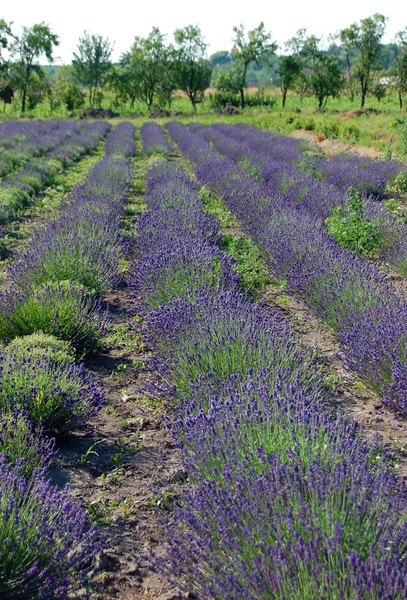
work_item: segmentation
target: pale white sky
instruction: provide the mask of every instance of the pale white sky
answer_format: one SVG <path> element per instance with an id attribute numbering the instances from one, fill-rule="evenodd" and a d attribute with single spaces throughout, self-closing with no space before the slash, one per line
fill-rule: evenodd
<path id="1" fill-rule="evenodd" d="M 263 20 L 267 29 L 272 32 L 273 38 L 281 46 L 302 27 L 307 28 L 309 34 L 325 36 L 377 12 L 389 17 L 384 42 L 391 41 L 395 33 L 407 26 L 407 10 L 403 0 L 344 0 L 334 2 L 327 0 L 283 0 L 279 2 L 240 0 L 153 0 L 141 1 L 71 0 L 63 2 L 55 0 L 20 0 L 16 2 L 2 2 L 0 18 L 14 22 L 14 30 L 19 33 L 23 25 L 28 26 L 44 21 L 60 38 L 60 46 L 56 49 L 57 63 L 70 63 L 80 37 L 86 29 L 91 33 L 100 34 L 115 42 L 113 60 L 118 60 L 122 53 L 131 46 L 134 35 L 146 36 L 154 25 L 168 35 L 167 40 L 172 41 L 173 30 L 191 24 L 199 24 L 208 45 L 208 55 L 220 50 L 229 50 L 232 46 L 233 26 L 242 23 L 246 30 L 256 27 Z"/>

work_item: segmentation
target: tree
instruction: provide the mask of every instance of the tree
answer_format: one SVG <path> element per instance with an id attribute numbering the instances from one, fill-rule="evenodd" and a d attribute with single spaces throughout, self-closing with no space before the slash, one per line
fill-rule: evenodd
<path id="1" fill-rule="evenodd" d="M 374 72 L 380 65 L 381 40 L 384 34 L 387 17 L 377 13 L 372 16 L 361 20 L 360 24 L 354 23 L 348 28 L 344 29 L 339 32 L 339 36 L 347 51 L 347 55 L 350 75 L 355 77 L 359 83 L 361 95 L 361 107 L 364 107 L 367 93 L 372 82 Z M 350 60 L 349 49 L 356 49 L 356 57 L 352 67 Z"/>
<path id="2" fill-rule="evenodd" d="M 282 107 L 285 107 L 287 93 L 289 89 L 292 89 L 296 80 L 300 73 L 301 68 L 301 64 L 297 56 L 291 55 L 286 56 L 281 56 L 280 61 L 278 68 L 278 76 L 279 80 L 280 88 L 282 92 Z"/>
<path id="3" fill-rule="evenodd" d="M 33 76 L 37 74 L 36 80 L 41 70 L 38 60 L 44 55 L 52 64 L 54 47 L 59 45 L 59 41 L 58 36 L 53 33 L 49 27 L 43 23 L 33 25 L 31 28 L 24 27 L 21 37 L 17 37 L 11 47 L 12 55 L 17 59 L 13 65 L 13 84 L 22 93 L 22 105 L 21 109 L 24 113 L 26 108 L 27 93 Z M 33 86 L 37 82 L 32 82 Z"/>
<path id="4" fill-rule="evenodd" d="M 7 71 L 9 63 L 2 55 L 2 50 L 6 50 L 8 48 L 13 37 L 11 30 L 11 24 L 8 24 L 4 19 L 0 19 L 0 76 L 3 76 Z"/>
<path id="5" fill-rule="evenodd" d="M 47 95 L 50 103 L 51 113 L 53 109 L 52 102 L 54 101 L 55 106 L 62 101 L 66 108 L 70 112 L 83 106 L 85 99 L 85 95 L 78 83 L 76 81 L 72 65 L 63 65 L 58 68 L 52 90 L 48 88 Z"/>
<path id="6" fill-rule="evenodd" d="M 5 113 L 6 104 L 11 103 L 14 93 L 9 85 L 10 81 L 9 62 L 2 54 L 2 50 L 7 50 L 9 47 L 11 42 L 14 37 L 11 30 L 11 24 L 8 24 L 4 19 L 0 19 L 0 97 L 4 103 L 4 111 Z"/>
<path id="7" fill-rule="evenodd" d="M 286 47 L 293 52 L 293 57 L 299 66 L 299 70 L 293 80 L 297 87 L 303 88 L 303 94 L 307 92 L 314 95 L 318 102 L 318 107 L 321 108 L 326 102 L 328 97 L 337 95 L 342 86 L 342 80 L 339 59 L 327 51 L 321 48 L 321 38 L 306 35 L 306 29 L 300 29 L 295 36 L 286 43 Z"/>
<path id="8" fill-rule="evenodd" d="M 311 36 L 303 40 L 303 45 L 299 52 L 304 70 L 309 83 L 309 88 L 318 101 L 318 107 L 321 108 L 330 96 L 335 97 L 338 93 L 342 86 L 342 80 L 339 62 L 336 58 L 328 54 L 328 52 L 320 48 L 321 39 L 315 36 Z"/>
<path id="9" fill-rule="evenodd" d="M 135 97 L 139 96 L 146 105 L 149 110 L 153 103 L 155 96 L 159 93 L 163 93 L 164 89 L 171 94 L 174 88 L 170 71 L 171 57 L 171 49 L 167 48 L 164 43 L 165 37 L 156 26 L 152 30 L 146 38 L 136 37 L 134 42 L 129 52 L 125 53 L 122 57 L 121 62 L 127 81 L 126 82 L 129 87 L 133 89 L 134 94 L 131 94 L 133 105 Z"/>
<path id="10" fill-rule="evenodd" d="M 246 38 L 243 25 L 233 27 L 233 31 L 235 32 L 235 36 L 232 41 L 234 42 L 234 49 L 233 54 L 236 62 L 240 68 L 241 76 L 240 89 L 239 89 L 241 104 L 241 108 L 245 107 L 244 89 L 246 85 L 247 70 L 251 62 L 258 64 L 264 55 L 270 55 L 274 53 L 278 47 L 275 42 L 270 42 L 271 34 L 265 31 L 264 23 L 262 21 L 259 26 L 253 30 L 249 31 Z"/>
<path id="11" fill-rule="evenodd" d="M 130 65 L 125 64 L 113 68 L 109 77 L 109 86 L 115 95 L 115 105 L 123 110 L 124 105 L 128 102 L 130 103 L 130 109 L 133 110 L 138 90 L 138 82 L 134 77 Z"/>
<path id="12" fill-rule="evenodd" d="M 399 106 L 401 110 L 403 106 L 403 94 L 407 93 L 407 26 L 402 31 L 398 32 L 395 37 L 394 57 L 393 72 L 395 76 L 395 83 L 399 98 Z"/>
<path id="13" fill-rule="evenodd" d="M 230 52 L 228 51 L 219 51 L 212 54 L 209 58 L 209 59 L 213 64 L 215 66 L 219 66 L 228 64 L 232 62 L 233 58 Z"/>
<path id="14" fill-rule="evenodd" d="M 77 46 L 78 52 L 74 54 L 74 58 L 72 64 L 77 81 L 81 84 L 88 87 L 89 93 L 89 103 L 92 107 L 99 101 L 100 102 L 103 96 L 103 90 L 112 68 L 112 64 L 110 58 L 115 44 L 111 44 L 108 38 L 104 38 L 100 35 L 89 34 L 86 30 Z"/>
<path id="15" fill-rule="evenodd" d="M 200 30 L 199 26 L 188 25 L 182 29 L 176 29 L 174 33 L 175 47 L 174 53 L 175 69 L 175 81 L 177 85 L 187 96 L 191 101 L 194 111 L 196 111 L 196 105 L 204 101 L 204 96 L 205 90 L 209 87 L 213 68 L 213 64 L 206 58 L 206 50 L 207 46 Z"/>

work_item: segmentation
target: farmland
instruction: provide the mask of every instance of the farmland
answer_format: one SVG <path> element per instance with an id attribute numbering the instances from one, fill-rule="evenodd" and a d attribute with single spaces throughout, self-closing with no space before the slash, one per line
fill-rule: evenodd
<path id="1" fill-rule="evenodd" d="M 206 119 L 153 122 L 62 120 L 5 121 L 0 124 L 0 288 L 0 470 L 1 598 L 139 598 L 165 600 L 170 598 L 323 600 L 407 598 L 406 538 L 407 534 L 407 450 L 406 289 L 407 263 L 407 166 L 397 159 L 376 160 L 351 154 L 328 155 L 311 143 L 238 121 Z"/>

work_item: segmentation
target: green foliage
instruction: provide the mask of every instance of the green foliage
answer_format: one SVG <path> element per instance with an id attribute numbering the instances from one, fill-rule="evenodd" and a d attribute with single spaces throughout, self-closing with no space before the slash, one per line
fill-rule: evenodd
<path id="1" fill-rule="evenodd" d="M 277 101 L 276 97 L 273 97 L 267 94 L 267 87 L 260 85 L 254 94 L 247 95 L 245 99 L 245 103 L 247 107 L 267 107 L 269 108 L 274 107 Z"/>
<path id="2" fill-rule="evenodd" d="M 384 240 L 383 233 L 378 230 L 378 224 L 364 217 L 364 213 L 363 200 L 359 192 L 354 188 L 348 188 L 348 194 L 351 200 L 344 208 L 340 207 L 333 209 L 332 216 L 327 218 L 325 222 L 328 228 L 328 233 L 334 237 L 339 246 L 355 251 L 363 255 L 374 255 L 381 247 Z"/>
<path id="3" fill-rule="evenodd" d="M 286 56 L 282 56 L 279 63 L 278 74 L 279 79 L 279 83 L 282 93 L 282 107 L 285 107 L 287 92 L 294 87 L 295 82 L 300 73 L 301 69 L 301 65 L 299 60 L 297 56 L 291 55 Z"/>
<path id="4" fill-rule="evenodd" d="M 407 172 L 405 169 L 404 171 L 400 171 L 395 178 L 393 183 L 390 190 L 403 193 L 407 192 Z"/>
<path id="5" fill-rule="evenodd" d="M 100 313 L 99 304 L 79 283 L 68 281 L 50 282 L 33 288 L 29 295 L 21 298 L 16 301 L 10 314 L 0 318 L 0 339 L 12 339 L 19 336 L 24 336 L 39 332 L 55 336 L 63 340 L 70 341 L 77 351 L 92 351 L 98 348 L 106 328 L 105 316 Z"/>
<path id="6" fill-rule="evenodd" d="M 55 82 L 52 84 L 54 97 L 57 104 L 62 103 L 70 113 L 84 105 L 85 100 L 85 96 L 79 84 L 76 82 L 73 67 L 69 65 L 64 65 L 59 67 L 55 78 Z M 50 92 L 47 93 L 51 104 Z"/>
<path id="7" fill-rule="evenodd" d="M 341 135 L 349 141 L 350 143 L 355 144 L 359 141 L 361 134 L 360 128 L 354 125 L 346 125 L 341 128 Z"/>
<path id="8" fill-rule="evenodd" d="M 12 38 L 11 24 L 8 24 L 2 17 L 0 20 L 0 75 L 3 77 L 7 70 L 8 65 L 8 61 L 3 58 L 2 54 L 2 50 L 7 49 L 9 45 Z"/>
<path id="9" fill-rule="evenodd" d="M 179 89 L 183 91 L 189 99 L 196 112 L 196 105 L 203 102 L 205 90 L 209 87 L 213 68 L 213 64 L 206 58 L 206 51 L 207 45 L 198 26 L 189 25 L 181 29 L 176 29 L 174 33 L 175 46 L 174 55 L 174 64 L 175 82 Z"/>
<path id="10" fill-rule="evenodd" d="M 395 85 L 397 89 L 399 97 L 399 104 L 400 110 L 403 106 L 403 96 L 407 91 L 407 25 L 405 28 L 397 33 L 395 38 L 396 42 L 394 50 L 394 55 L 392 72 L 395 77 Z"/>
<path id="11" fill-rule="evenodd" d="M 113 50 L 113 46 L 110 42 L 108 38 L 104 38 L 100 35 L 89 34 L 86 30 L 77 46 L 78 52 L 74 54 L 74 58 L 72 62 L 73 70 L 76 78 L 79 83 L 88 87 L 89 93 L 89 106 L 100 105 L 103 97 L 103 90 L 111 70 L 112 66 L 110 58 Z"/>
<path id="12" fill-rule="evenodd" d="M 240 83 L 239 88 L 241 103 L 241 108 L 245 108 L 245 101 L 244 90 L 246 83 L 247 72 L 249 65 L 253 62 L 259 64 L 261 58 L 270 56 L 275 53 L 278 45 L 274 42 L 270 42 L 271 34 L 265 30 L 264 24 L 262 21 L 259 26 L 249 31 L 246 36 L 243 25 L 232 27 L 235 34 L 233 39 L 234 47 L 233 55 L 236 62 L 236 67 L 238 71 Z"/>
<path id="13" fill-rule="evenodd" d="M 222 238 L 221 245 L 236 261 L 236 269 L 239 276 L 239 283 L 246 291 L 255 295 L 269 284 L 271 280 L 268 268 L 266 264 L 259 248 L 250 238 L 242 237 L 237 237 L 231 234 L 225 234 Z"/>
<path id="14" fill-rule="evenodd" d="M 336 122 L 324 122 L 322 126 L 320 128 L 321 131 L 325 136 L 327 138 L 335 139 L 339 137 L 340 131 L 339 124 Z"/>
<path id="15" fill-rule="evenodd" d="M 89 415 L 92 411 L 91 406 L 93 399 L 94 390 L 92 386 L 85 386 L 83 375 L 79 373 L 72 362 L 67 362 L 60 364 L 53 360 L 38 360 L 34 349 L 33 357 L 27 348 L 26 358 L 7 351 L 3 357 L 2 385 L 0 392 L 0 408 L 1 412 L 9 410 L 17 404 L 26 411 L 31 421 L 37 426 L 41 424 L 45 429 L 50 430 L 54 429 L 61 433 L 71 431 L 87 422 Z M 11 398 L 13 406 L 8 406 Z"/>
<path id="16" fill-rule="evenodd" d="M 380 65 L 380 60 L 381 40 L 384 34 L 387 17 L 377 13 L 372 16 L 361 20 L 360 24 L 354 23 L 349 27 L 341 30 L 339 34 L 341 42 L 343 43 L 347 50 L 351 49 L 355 50 L 356 55 L 353 64 L 351 66 L 349 51 L 347 54 L 349 73 L 359 82 L 361 94 L 361 107 L 364 107 L 366 95 L 372 84 L 373 80 L 373 75 Z"/>
<path id="17" fill-rule="evenodd" d="M 305 155 L 303 159 L 298 163 L 298 169 L 302 172 L 307 174 L 313 178 L 322 181 L 324 180 L 324 175 L 323 171 L 316 166 L 316 162 L 314 158 L 310 156 Z"/>
<path id="18" fill-rule="evenodd" d="M 18 463 L 21 467 L 22 471 L 22 475 L 26 477 L 31 475 L 35 469 L 44 467 L 38 448 L 41 443 L 41 437 L 40 433 L 34 433 L 32 426 L 22 412 L 15 412 L 12 414 L 8 412 L 4 412 L 4 407 L 0 421 L 0 455 L 4 453 L 7 462 L 11 465 Z M 46 444 L 50 449 L 53 443 L 43 440 L 42 445 Z"/>
<path id="19" fill-rule="evenodd" d="M 44 23 L 32 25 L 32 28 L 23 27 L 23 32 L 21 36 L 17 37 L 12 47 L 12 55 L 18 57 L 13 66 L 12 86 L 21 91 L 22 97 L 22 102 L 21 111 L 25 112 L 30 85 L 34 85 L 35 74 L 41 78 L 41 68 L 38 62 L 41 57 L 45 56 L 49 62 L 53 62 L 53 55 L 54 47 L 59 45 L 59 40 L 57 35 L 53 34 L 50 28 Z"/>
<path id="20" fill-rule="evenodd" d="M 398 128 L 400 137 L 400 152 L 404 155 L 402 156 L 407 157 L 407 119 L 405 116 L 404 119 L 400 119 Z"/>
<path id="21" fill-rule="evenodd" d="M 34 360 L 38 360 L 44 357 L 55 362 L 56 365 L 62 365 L 75 361 L 75 351 L 69 342 L 59 339 L 54 336 L 45 334 L 41 332 L 16 338 L 9 343 L 6 348 L 7 352 L 12 354 L 18 359 L 24 360 L 25 356 L 30 356 Z"/>
<path id="22" fill-rule="evenodd" d="M 137 97 L 144 102 L 149 110 L 157 96 L 168 104 L 175 87 L 173 82 L 174 76 L 172 49 L 166 47 L 164 43 L 165 37 L 156 26 L 152 30 L 146 38 L 136 37 L 131 49 L 121 57 L 121 69 L 117 74 L 116 86 L 124 97 L 126 93 L 132 104 Z"/>
<path id="23" fill-rule="evenodd" d="M 5 187 L 0 190 L 0 203 L 5 205 L 9 207 L 13 212 L 17 212 L 21 210 L 27 206 L 29 197 L 28 193 L 17 187 Z"/>
<path id="24" fill-rule="evenodd" d="M 325 50 L 320 47 L 321 39 L 314 36 L 306 37 L 306 29 L 300 29 L 294 37 L 286 43 L 287 48 L 294 54 L 286 58 L 287 66 L 290 70 L 289 74 L 291 85 L 297 87 L 301 97 L 307 94 L 314 95 L 318 102 L 318 107 L 321 108 L 325 105 L 328 98 L 337 96 L 342 86 L 342 80 L 340 67 L 338 59 Z M 292 61 L 287 61 L 289 57 Z"/>

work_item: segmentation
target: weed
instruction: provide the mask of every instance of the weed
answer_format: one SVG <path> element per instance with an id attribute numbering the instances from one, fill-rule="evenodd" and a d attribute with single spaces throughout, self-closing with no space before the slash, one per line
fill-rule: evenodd
<path id="1" fill-rule="evenodd" d="M 354 187 L 348 188 L 348 194 L 350 201 L 344 208 L 340 207 L 334 208 L 332 212 L 332 216 L 327 218 L 325 222 L 328 228 L 328 232 L 337 242 L 339 246 L 355 251 L 360 254 L 373 255 L 380 249 L 384 241 L 383 233 L 378 230 L 378 224 L 364 216 L 363 200 L 361 195 Z"/>

